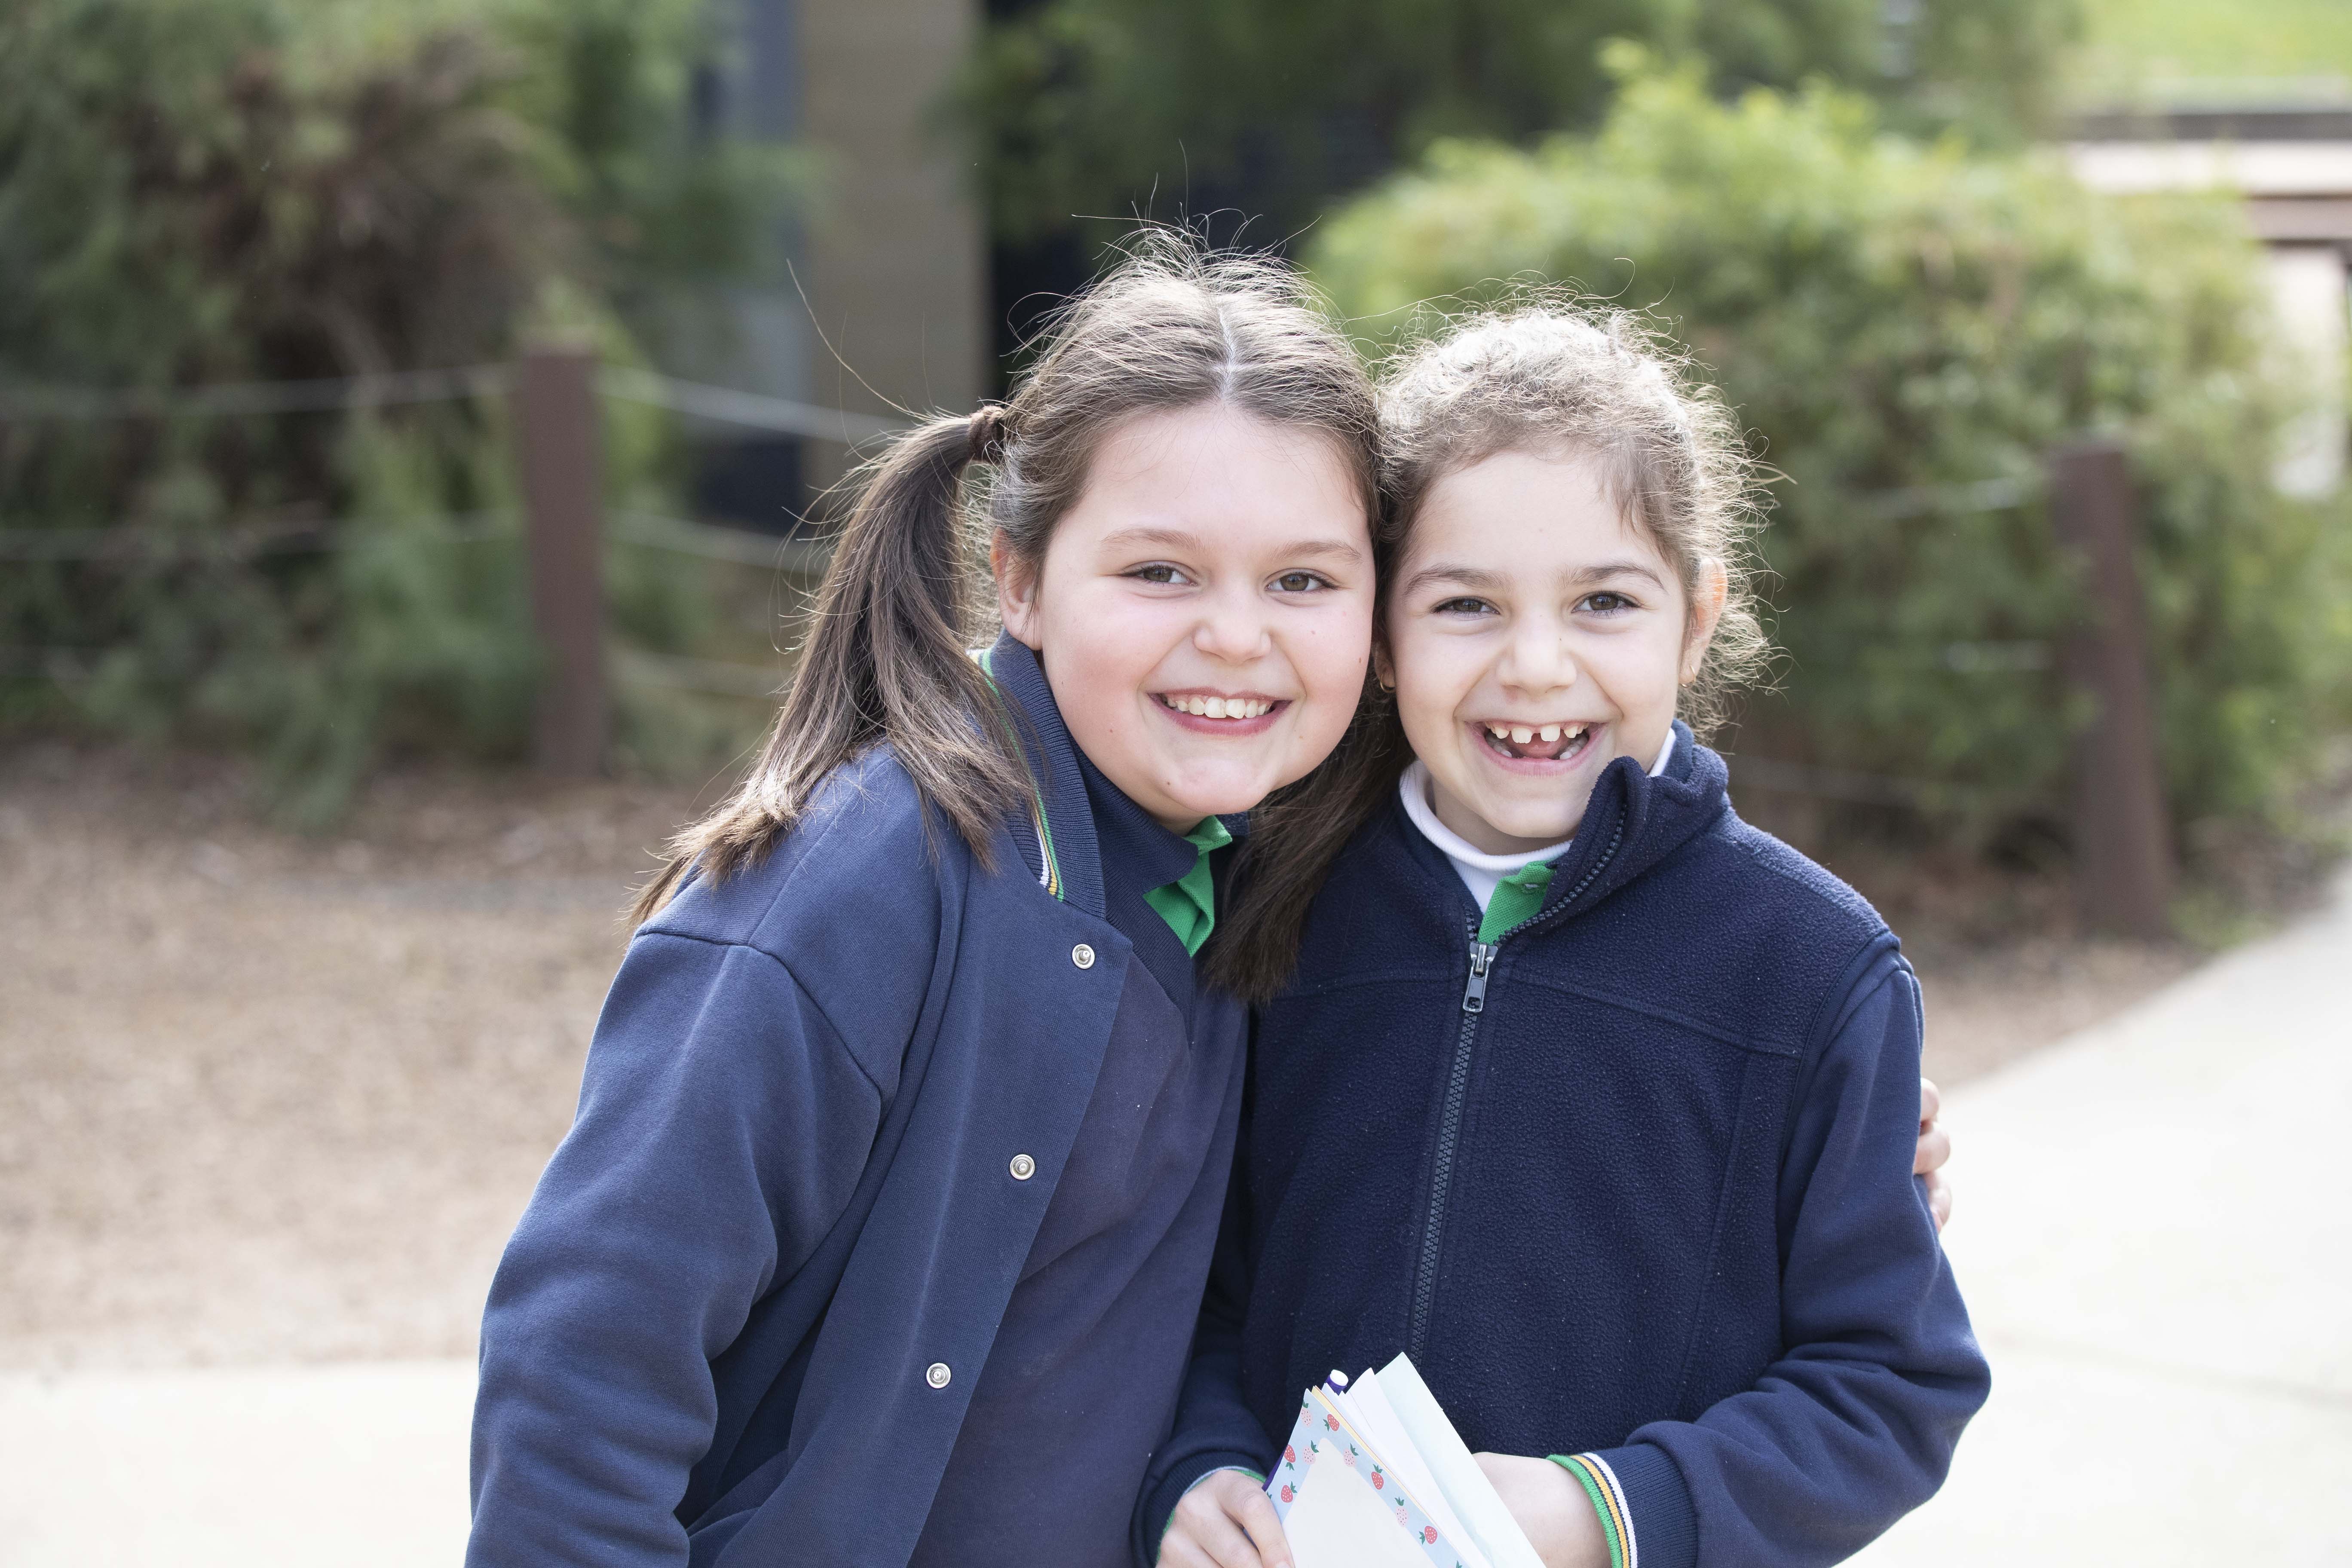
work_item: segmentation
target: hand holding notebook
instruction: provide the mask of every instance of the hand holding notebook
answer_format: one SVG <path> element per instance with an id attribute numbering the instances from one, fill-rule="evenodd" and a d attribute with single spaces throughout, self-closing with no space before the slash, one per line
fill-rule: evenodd
<path id="1" fill-rule="evenodd" d="M 1307 1390 L 1290 1438 L 1266 1487 L 1299 1568 L 1543 1568 L 1539 1556 L 1409 1361 L 1402 1354 L 1386 1367 L 1349 1381 L 1337 1372 L 1324 1386 Z"/>

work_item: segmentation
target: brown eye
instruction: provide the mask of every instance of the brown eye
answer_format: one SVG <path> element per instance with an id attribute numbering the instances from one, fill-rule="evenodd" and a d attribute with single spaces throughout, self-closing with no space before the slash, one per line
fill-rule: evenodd
<path id="1" fill-rule="evenodd" d="M 1314 574 L 1301 571 L 1285 574 L 1276 579 L 1275 585 L 1279 591 L 1286 593 L 1306 593 L 1326 585 L 1323 579 Z"/>

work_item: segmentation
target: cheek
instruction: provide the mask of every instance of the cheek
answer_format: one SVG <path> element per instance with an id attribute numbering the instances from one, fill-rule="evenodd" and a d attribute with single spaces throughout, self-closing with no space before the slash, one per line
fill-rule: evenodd
<path id="1" fill-rule="evenodd" d="M 1670 630 L 1659 635 L 1623 638 L 1601 644 L 1588 654 L 1587 668 L 1612 705 L 1628 717 L 1644 717 L 1662 711 L 1671 714 L 1676 703 L 1680 688 L 1682 647 Z"/>
<path id="2" fill-rule="evenodd" d="M 1455 639 L 1426 637 L 1416 639 L 1409 632 L 1392 643 L 1398 710 L 1409 742 L 1420 752 L 1442 743 L 1454 731 L 1456 711 L 1475 682 L 1481 663 L 1472 651 Z"/>
<path id="3" fill-rule="evenodd" d="M 1133 684 L 1164 658 L 1176 632 L 1160 624 L 1164 618 L 1160 604 L 1122 592 L 1114 582 L 1087 581 L 1071 584 L 1046 601 L 1040 621 L 1042 654 L 1050 666 L 1057 662 L 1099 692 Z"/>
<path id="4" fill-rule="evenodd" d="M 1371 668 L 1373 616 L 1369 605 L 1349 606 L 1349 613 L 1330 616 L 1294 644 L 1293 657 L 1306 694 L 1319 704 L 1338 701 L 1352 712 Z"/>
<path id="5" fill-rule="evenodd" d="M 1622 647 L 1604 647 L 1595 660 L 1595 668 L 1612 688 L 1612 698 L 1629 708 L 1654 708 L 1661 702 L 1672 708 L 1682 683 L 1682 641 L 1672 627 L 1658 627 L 1658 632 L 1646 637 L 1624 637 Z"/>
<path id="6" fill-rule="evenodd" d="M 1367 605 L 1349 614 L 1333 614 L 1289 638 L 1288 656 L 1303 696 L 1296 740 L 1298 750 L 1319 759 L 1337 745 L 1358 710 L 1370 666 L 1372 616 Z"/>

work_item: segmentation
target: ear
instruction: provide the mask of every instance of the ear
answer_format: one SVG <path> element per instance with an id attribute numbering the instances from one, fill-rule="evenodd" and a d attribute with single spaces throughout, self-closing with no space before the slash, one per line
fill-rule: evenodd
<path id="1" fill-rule="evenodd" d="M 1689 685 L 1696 679 L 1727 601 L 1727 571 L 1722 559 L 1708 556 L 1698 563 L 1693 584 L 1680 676 L 1681 684 Z"/>
<path id="2" fill-rule="evenodd" d="M 1020 560 L 1008 546 L 1006 536 L 1000 531 L 992 535 L 989 563 L 996 585 L 1001 623 L 1006 631 L 1033 650 L 1039 649 L 1041 638 L 1037 608 L 1037 573 L 1034 566 Z"/>
<path id="3" fill-rule="evenodd" d="M 1396 686 L 1394 663 L 1384 635 L 1376 630 L 1371 649 L 1372 666 L 1376 679 L 1382 689 L 1392 692 Z"/>

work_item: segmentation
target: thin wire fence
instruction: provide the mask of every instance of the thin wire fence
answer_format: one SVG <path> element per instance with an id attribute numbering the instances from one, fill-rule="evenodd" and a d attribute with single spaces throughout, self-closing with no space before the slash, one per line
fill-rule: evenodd
<path id="1" fill-rule="evenodd" d="M 509 509 L 465 512 L 215 521 L 200 531 L 140 526 L 89 528 L 0 527 L 0 562 L 115 564 L 125 568 L 336 553 L 366 547 L 377 529 L 398 529 L 406 540 L 457 544 L 522 538 L 521 516 Z M 499 363 L 352 377 L 157 388 L 110 389 L 0 383 L 0 424 L 96 423 L 339 412 L 505 395 L 513 390 L 516 366 Z M 595 389 L 608 399 L 663 409 L 689 420 L 842 444 L 852 450 L 901 428 L 901 421 L 683 380 L 635 367 L 606 365 L 598 369 Z M 695 520 L 622 509 L 606 517 L 604 541 L 814 580 L 831 558 L 829 542 L 795 536 L 780 538 Z M 774 695 L 778 672 L 756 666 L 658 654 L 614 645 L 616 673 L 635 684 L 760 699 Z M 25 672 L 69 682 L 87 677 L 87 667 L 104 648 L 0 647 L 0 673 Z"/>
<path id="2" fill-rule="evenodd" d="M 357 410 L 502 395 L 515 389 L 516 365 L 497 363 L 341 378 L 120 390 L 0 382 L 0 429 L 8 425 L 283 415 Z M 398 528 L 406 539 L 460 544 L 522 538 L 521 517 L 511 510 L 333 518 L 258 519 L 196 531 L 150 527 L 58 528 L 0 527 L 0 563 L 73 563 L 137 566 L 328 554 L 367 546 L 374 528 Z M 595 371 L 595 391 L 606 399 L 663 409 L 688 420 L 839 444 L 853 450 L 904 428 L 904 421 L 688 381 L 637 367 L 604 365 Z M 604 542 L 772 573 L 813 583 L 830 563 L 830 540 L 779 536 L 691 519 L 620 508 L 604 517 Z M 1968 805 L 1972 792 L 1952 784 L 1752 758 L 1734 762 L 1738 780 L 1759 789 L 1862 805 L 1940 811 Z M 2042 477 L 2011 475 L 1958 483 L 1900 488 L 1849 498 L 1865 515 L 1889 522 L 2009 511 L 2042 500 Z M 764 700 L 774 698 L 783 677 L 772 668 L 657 653 L 614 642 L 611 651 L 617 677 L 634 685 Z M 1968 674 L 2040 670 L 2052 662 L 2046 644 L 1955 642 L 1943 652 L 1945 668 Z M 20 671 L 67 683 L 84 679 L 105 647 L 0 647 L 0 674 Z"/>

